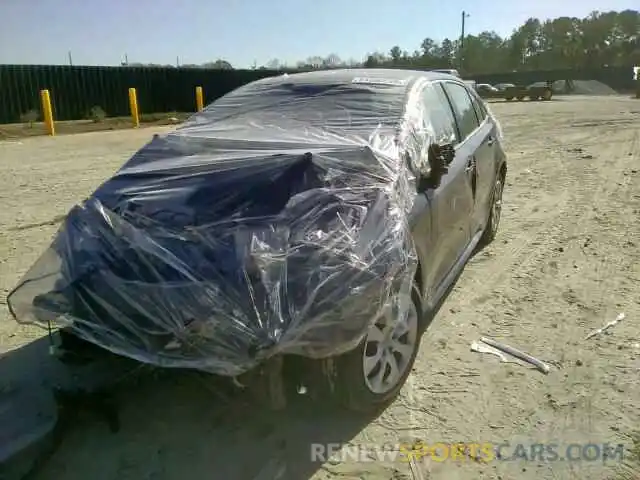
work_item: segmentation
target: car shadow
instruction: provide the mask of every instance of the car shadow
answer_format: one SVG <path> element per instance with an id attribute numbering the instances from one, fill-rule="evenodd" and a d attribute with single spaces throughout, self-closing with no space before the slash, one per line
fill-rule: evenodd
<path id="1" fill-rule="evenodd" d="M 119 411 L 120 430 L 114 434 L 95 411 L 76 411 L 65 423 L 63 433 L 53 451 L 55 440 L 45 434 L 46 442 L 36 448 L 25 451 L 0 478 L 6 480 L 27 478 L 31 480 L 142 479 L 178 479 L 184 478 L 201 479 L 300 480 L 310 478 L 325 462 L 324 450 L 332 445 L 345 445 L 373 420 L 375 415 L 359 415 L 339 409 L 335 404 L 312 399 L 294 392 L 286 409 L 281 411 L 270 411 L 259 398 L 231 386 L 227 380 L 195 372 L 164 369 L 134 375 L 119 383 L 112 393 Z M 40 384 L 51 380 L 57 371 L 48 352 L 48 342 L 45 337 L 0 357 L 0 386 L 19 385 L 32 397 Z M 24 399 L 14 406 L 16 422 L 24 422 Z M 23 476 L 33 461 L 36 465 L 27 476 Z"/>
<path id="2" fill-rule="evenodd" d="M 311 398 L 307 395 L 291 393 L 287 409 L 280 411 L 268 410 L 263 399 L 233 387 L 228 380 L 198 372 L 168 369 L 149 369 L 126 359 L 123 370 L 131 372 L 110 391 L 119 413 L 119 431 L 113 433 L 98 412 L 73 409 L 60 428 L 47 436 L 42 445 L 25 451 L 19 460 L 15 476 L 0 473 L 0 480 L 147 480 L 177 480 L 186 477 L 195 480 L 225 478 L 243 480 L 306 480 L 323 468 L 328 457 L 326 453 L 348 443 L 380 414 L 358 414 L 338 408 L 335 403 Z M 4 385 L 20 385 L 34 396 L 43 383 L 54 383 L 61 374 L 60 364 L 49 356 L 49 340 L 45 337 L 10 352 L 0 357 L 0 408 Z M 425 322 L 425 329 L 430 326 L 457 283 L 463 267 Z M 373 478 L 363 465 L 353 472 L 356 478 Z M 21 405 L 16 407 L 15 422 L 19 421 Z M 45 402 L 43 409 L 52 407 Z"/>

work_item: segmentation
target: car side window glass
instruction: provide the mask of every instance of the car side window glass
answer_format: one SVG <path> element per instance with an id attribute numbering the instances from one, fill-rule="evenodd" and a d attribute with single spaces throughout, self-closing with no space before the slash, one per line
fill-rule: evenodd
<path id="1" fill-rule="evenodd" d="M 422 95 L 422 100 L 427 121 L 432 125 L 436 136 L 435 141 L 440 144 L 449 143 L 458 144 L 458 135 L 455 117 L 448 100 L 441 87 L 436 84 L 427 84 L 424 89 Z"/>
<path id="2" fill-rule="evenodd" d="M 473 105 L 478 119 L 481 124 L 485 120 L 487 116 L 487 112 L 483 103 L 477 96 L 470 92 L 469 94 L 472 100 Z"/>
<path id="3" fill-rule="evenodd" d="M 448 82 L 443 84 L 445 90 L 451 102 L 460 132 L 461 141 L 463 141 L 479 127 L 478 119 L 470 96 L 466 87 L 452 82 Z"/>

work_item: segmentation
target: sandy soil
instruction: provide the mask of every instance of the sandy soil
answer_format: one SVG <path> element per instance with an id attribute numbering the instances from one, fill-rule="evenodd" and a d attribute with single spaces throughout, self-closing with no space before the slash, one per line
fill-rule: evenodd
<path id="1" fill-rule="evenodd" d="M 38 478 L 63 480 L 108 479 L 330 479 L 568 479 L 640 478 L 640 465 L 633 460 L 634 430 L 640 428 L 640 288 L 640 102 L 622 97 L 581 97 L 548 102 L 491 104 L 503 125 L 510 165 L 501 231 L 495 243 L 472 259 L 422 342 L 414 373 L 398 399 L 379 418 L 360 418 L 297 402 L 286 414 L 272 414 L 244 401 L 231 404 L 214 395 L 211 383 L 199 376 L 183 376 L 128 391 L 122 401 L 123 430 L 114 436 L 90 417 L 74 428 Z M 61 216 L 116 168 L 158 128 L 135 131 L 106 132 L 0 143 L 0 270 L 0 302 L 47 244 Z M 624 443 L 628 448 L 623 464 L 598 461 L 565 462 L 467 461 L 435 462 L 427 457 L 413 466 L 400 462 L 327 462 L 323 466 L 310 461 L 310 443 L 344 442 L 367 445 L 420 439 L 426 442 L 530 443 Z M 471 342 L 486 334 L 527 351 L 553 365 L 547 376 L 532 369 L 469 350 Z M 3 310 L 0 320 L 0 352 L 10 350 L 42 335 L 40 331 L 14 325 Z M 622 311 L 627 317 L 607 333 L 585 341 L 587 333 L 614 319 Z"/>
<path id="2" fill-rule="evenodd" d="M 55 132 L 57 136 L 64 135 L 112 130 L 131 129 L 132 120 L 128 117 L 107 117 L 97 121 L 87 120 L 55 121 Z M 0 124 L 0 141 L 5 140 L 16 140 L 21 138 L 48 135 L 45 125 L 41 122 L 35 122 L 32 124 L 25 123 L 7 124 Z M 171 113 L 140 114 L 140 127 L 157 127 L 175 124 L 187 118 L 191 114 L 183 112 L 169 112 Z"/>

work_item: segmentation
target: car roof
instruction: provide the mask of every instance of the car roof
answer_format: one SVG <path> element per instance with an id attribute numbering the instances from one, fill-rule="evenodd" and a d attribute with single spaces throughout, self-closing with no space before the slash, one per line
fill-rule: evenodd
<path id="1" fill-rule="evenodd" d="M 344 137 L 356 135 L 364 138 L 374 131 L 396 130 L 403 120 L 411 94 L 420 83 L 442 80 L 453 81 L 468 88 L 459 78 L 443 73 L 402 69 L 372 69 L 357 68 L 313 71 L 267 77 L 247 84 L 221 97 L 181 127 L 181 132 L 197 131 L 198 136 L 207 136 L 207 124 L 211 124 L 212 136 L 222 129 L 226 140 L 241 140 L 271 137 L 278 138 L 287 138 L 286 131 L 297 132 L 302 127 L 322 130 L 330 126 L 333 133 L 340 132 Z M 337 95 L 324 95 L 335 88 L 340 91 L 343 96 L 339 101 Z M 291 136 L 296 142 L 301 138 L 300 133 Z M 288 94 L 296 101 L 286 101 Z M 226 129 L 222 125 L 228 122 L 230 126 Z M 337 139 L 334 134 L 332 142 Z"/>
<path id="2" fill-rule="evenodd" d="M 373 87 L 378 81 L 381 85 L 387 82 L 398 82 L 398 87 L 402 81 L 402 86 L 406 87 L 406 92 L 414 85 L 416 80 L 423 79 L 428 81 L 460 79 L 444 72 L 412 70 L 406 69 L 380 68 L 347 68 L 341 69 L 319 70 L 289 74 L 285 74 L 277 76 L 264 78 L 253 83 L 265 83 L 276 85 L 279 83 L 303 83 L 320 84 L 324 83 L 349 84 L 354 83 L 354 79 L 363 81 L 370 81 Z"/>

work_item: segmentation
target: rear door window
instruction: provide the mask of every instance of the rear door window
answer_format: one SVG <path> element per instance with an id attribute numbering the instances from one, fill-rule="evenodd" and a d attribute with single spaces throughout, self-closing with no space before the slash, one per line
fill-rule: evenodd
<path id="1" fill-rule="evenodd" d="M 440 144 L 447 143 L 458 143 L 458 135 L 454 113 L 444 92 L 438 84 L 427 84 L 422 93 L 422 98 L 426 120 L 432 125 L 436 137 L 435 141 Z"/>
<path id="2" fill-rule="evenodd" d="M 461 142 L 470 136 L 479 126 L 478 118 L 470 95 L 465 86 L 451 82 L 444 82 L 442 85 L 451 103 L 459 129 Z"/>
<path id="3" fill-rule="evenodd" d="M 483 101 L 479 99 L 477 95 L 470 93 L 470 95 L 477 117 L 481 124 L 486 118 L 488 114 Z"/>

